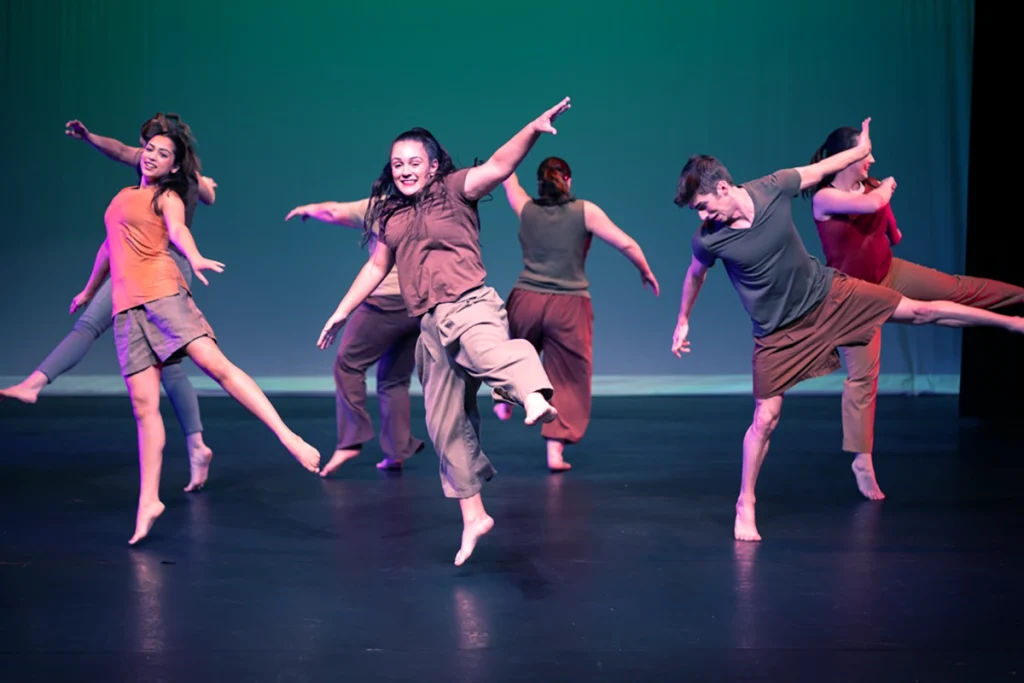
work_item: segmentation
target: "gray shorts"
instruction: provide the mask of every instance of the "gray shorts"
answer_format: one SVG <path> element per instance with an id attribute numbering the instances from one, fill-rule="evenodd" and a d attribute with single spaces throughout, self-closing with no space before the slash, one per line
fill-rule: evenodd
<path id="1" fill-rule="evenodd" d="M 124 378 L 156 365 L 167 365 L 179 362 L 185 357 L 185 347 L 194 340 L 206 336 L 216 340 L 213 330 L 197 307 L 188 291 L 181 289 L 175 295 L 161 298 L 119 313 L 114 318 L 114 334 L 119 364 Z"/>

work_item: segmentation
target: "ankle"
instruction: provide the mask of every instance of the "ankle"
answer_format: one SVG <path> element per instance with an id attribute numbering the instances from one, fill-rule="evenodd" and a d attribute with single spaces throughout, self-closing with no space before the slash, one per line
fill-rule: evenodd
<path id="1" fill-rule="evenodd" d="M 754 507 L 756 500 L 754 494 L 740 494 L 737 500 L 736 505 L 737 508 L 741 508 Z"/>

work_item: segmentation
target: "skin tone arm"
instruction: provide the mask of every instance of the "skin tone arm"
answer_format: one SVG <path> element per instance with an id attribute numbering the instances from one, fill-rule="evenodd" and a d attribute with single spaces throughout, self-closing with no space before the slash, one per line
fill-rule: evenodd
<path id="1" fill-rule="evenodd" d="M 612 222 L 601 208 L 588 201 L 584 201 L 584 214 L 586 227 L 590 232 L 618 250 L 637 267 L 640 272 L 642 282 L 645 287 L 649 285 L 657 297 L 660 291 L 658 283 L 646 260 L 644 253 L 636 241 Z"/>
<path id="2" fill-rule="evenodd" d="M 369 198 L 351 202 L 325 202 L 300 206 L 295 208 L 288 213 L 285 219 L 287 221 L 295 217 L 300 217 L 304 222 L 308 217 L 322 222 L 340 225 L 346 227 L 362 229 L 364 225 L 364 219 L 369 203 Z"/>
<path id="3" fill-rule="evenodd" d="M 523 208 L 531 199 L 528 193 L 524 190 L 519 182 L 517 175 L 513 172 L 502 184 L 505 191 L 510 206 L 517 217 L 520 216 Z"/>
<path id="4" fill-rule="evenodd" d="M 812 206 L 815 217 L 819 220 L 823 220 L 831 215 L 840 214 L 869 214 L 877 212 L 886 206 L 890 202 L 896 186 L 895 180 L 890 177 L 881 181 L 879 187 L 870 192 L 850 192 L 831 187 L 824 187 L 813 195 Z"/>
<path id="5" fill-rule="evenodd" d="M 869 135 L 870 117 L 862 121 L 862 129 L 859 142 L 857 146 L 827 158 L 815 164 L 793 169 L 799 172 L 801 180 L 800 190 L 817 185 L 825 176 L 837 173 L 848 166 L 865 158 L 871 151 L 871 143 Z"/>
<path id="6" fill-rule="evenodd" d="M 325 325 L 316 344 L 322 350 L 330 347 L 349 316 L 383 281 L 394 265 L 394 255 L 390 248 L 382 241 L 378 241 L 369 259 L 357 275 L 349 290 Z"/>
<path id="7" fill-rule="evenodd" d="M 487 195 L 509 178 L 528 153 L 541 134 L 548 133 L 553 135 L 558 134 L 552 124 L 556 118 L 570 108 L 568 97 L 530 123 L 500 148 L 483 164 L 468 171 L 465 183 L 465 192 L 469 199 L 477 200 Z"/>
<path id="8" fill-rule="evenodd" d="M 210 270 L 221 274 L 225 268 L 223 263 L 205 258 L 199 252 L 191 233 L 184 221 L 184 204 L 176 192 L 163 192 L 159 200 L 159 205 L 167 228 L 170 241 L 186 256 L 197 278 L 206 285 L 210 284 L 201 271 Z"/>
<path id="9" fill-rule="evenodd" d="M 681 303 L 677 326 L 673 336 L 672 351 L 676 356 L 682 358 L 681 354 L 690 352 L 690 343 L 687 339 L 689 328 L 689 318 L 698 295 L 706 279 L 708 268 L 693 257 L 684 279 L 682 290 Z"/>
<path id="10" fill-rule="evenodd" d="M 113 138 L 98 135 L 90 132 L 80 120 L 72 120 L 66 123 L 65 133 L 70 137 L 85 141 L 109 158 L 120 163 L 134 167 L 138 165 L 143 150 L 139 147 L 131 147 Z M 202 175 L 196 172 L 199 200 L 206 205 L 212 205 L 215 201 L 217 183 L 211 178 Z"/>
<path id="11" fill-rule="evenodd" d="M 92 272 L 86 285 L 80 293 L 73 298 L 69 312 L 72 314 L 91 300 L 100 286 L 109 274 L 109 251 L 107 239 L 103 241 L 97 253 Z"/>

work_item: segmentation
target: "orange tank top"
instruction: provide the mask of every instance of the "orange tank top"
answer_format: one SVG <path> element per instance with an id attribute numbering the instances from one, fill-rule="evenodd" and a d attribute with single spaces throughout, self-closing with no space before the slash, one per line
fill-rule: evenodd
<path id="1" fill-rule="evenodd" d="M 184 278 L 169 252 L 169 236 L 164 220 L 155 213 L 152 204 L 155 188 L 127 187 L 120 191 L 111 202 L 104 215 L 109 253 L 114 315 L 157 299 L 177 294 L 180 288 L 187 288 Z"/>

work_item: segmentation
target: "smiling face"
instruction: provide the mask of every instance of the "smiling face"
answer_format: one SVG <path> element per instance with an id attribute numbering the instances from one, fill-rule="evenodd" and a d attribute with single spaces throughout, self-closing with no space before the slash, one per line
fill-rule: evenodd
<path id="1" fill-rule="evenodd" d="M 178 170 L 175 157 L 175 144 L 168 136 L 158 135 L 151 138 L 144 146 L 140 161 L 140 172 L 146 178 L 147 182 L 154 182 L 165 176 Z"/>
<path id="2" fill-rule="evenodd" d="M 421 191 L 437 171 L 439 164 L 436 159 L 431 160 L 423 143 L 416 140 L 402 140 L 394 143 L 391 152 L 391 168 L 395 185 L 403 195 L 411 196 Z"/>

